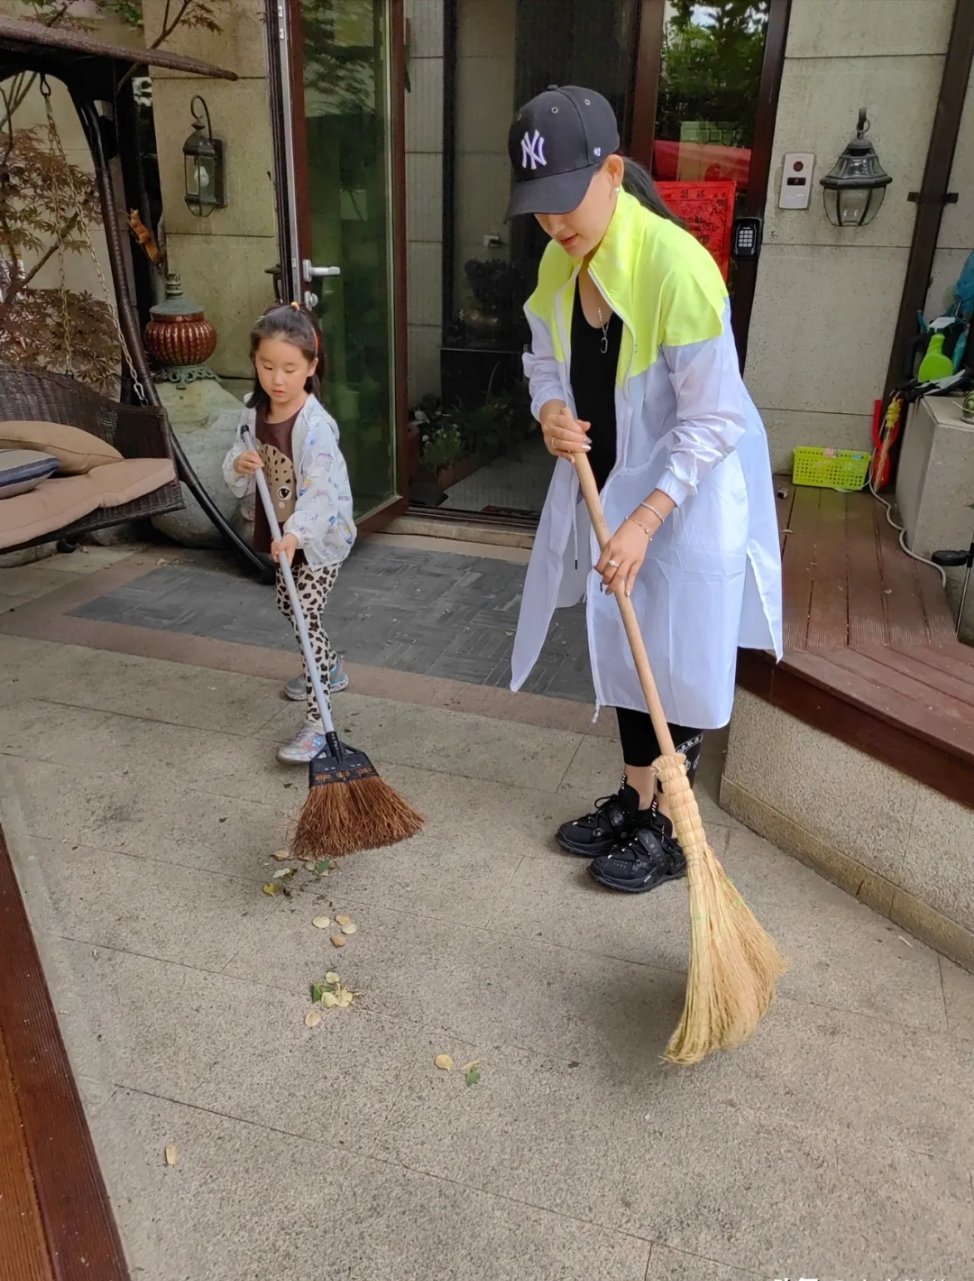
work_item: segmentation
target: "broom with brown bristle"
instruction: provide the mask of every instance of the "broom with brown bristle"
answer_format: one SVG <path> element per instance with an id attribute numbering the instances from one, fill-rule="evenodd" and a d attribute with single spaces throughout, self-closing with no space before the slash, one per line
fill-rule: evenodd
<path id="1" fill-rule="evenodd" d="M 685 757 L 676 752 L 631 601 L 621 588 L 614 590 L 647 706 L 663 754 L 654 763 L 667 800 L 674 830 L 686 856 L 691 926 L 691 945 L 686 997 L 681 1022 L 669 1041 L 664 1057 L 681 1066 L 697 1063 L 716 1050 L 736 1047 L 750 1036 L 775 997 L 776 981 L 788 967 L 774 942 L 747 907 L 707 841 L 699 811 L 687 774 Z M 592 468 L 585 454 L 575 454 L 573 460 L 599 546 L 604 549 L 611 535 L 603 513 Z"/>
<path id="2" fill-rule="evenodd" d="M 420 815 L 383 780 L 365 754 L 342 743 L 335 729 L 328 700 L 323 688 L 287 555 L 281 552 L 278 559 L 298 631 L 308 676 L 311 681 L 325 732 L 325 748 L 311 760 L 309 790 L 291 844 L 292 853 L 299 859 L 314 860 L 395 844 L 419 833 L 424 822 Z M 253 473 L 273 541 L 282 536 L 262 469 Z M 248 449 L 257 449 L 248 432 L 241 435 Z"/>

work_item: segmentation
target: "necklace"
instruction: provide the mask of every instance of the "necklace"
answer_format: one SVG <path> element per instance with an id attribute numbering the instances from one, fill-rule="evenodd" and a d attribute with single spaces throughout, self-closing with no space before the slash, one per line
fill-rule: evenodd
<path id="1" fill-rule="evenodd" d="M 609 324 L 611 323 L 612 315 L 611 310 L 607 320 L 603 323 L 601 306 L 597 302 L 597 309 L 601 333 L 600 350 L 603 355 L 607 354 L 608 350 L 608 334 Z"/>

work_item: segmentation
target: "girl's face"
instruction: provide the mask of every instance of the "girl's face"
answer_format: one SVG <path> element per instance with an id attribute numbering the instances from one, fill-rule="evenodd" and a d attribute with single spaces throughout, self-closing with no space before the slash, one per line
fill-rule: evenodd
<path id="1" fill-rule="evenodd" d="M 282 338 L 265 338 L 261 339 L 254 357 L 255 368 L 259 382 L 274 408 L 282 410 L 302 401 L 305 393 L 305 384 L 315 371 L 317 364 L 317 359 L 309 359 L 299 347 Z"/>
<path id="2" fill-rule="evenodd" d="M 584 259 L 596 249 L 604 236 L 616 207 L 618 193 L 616 189 L 621 183 L 624 169 L 621 157 L 613 156 L 593 175 L 584 199 L 574 210 L 565 214 L 536 214 L 537 221 L 548 236 L 557 241 L 572 258 Z"/>

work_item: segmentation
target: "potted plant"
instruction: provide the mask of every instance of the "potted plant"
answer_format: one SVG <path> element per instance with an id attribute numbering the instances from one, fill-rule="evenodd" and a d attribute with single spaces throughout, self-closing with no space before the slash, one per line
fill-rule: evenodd
<path id="1" fill-rule="evenodd" d="M 528 291 L 527 277 L 521 267 L 498 259 L 470 259 L 465 264 L 464 270 L 468 283 L 476 301 L 476 306 L 461 310 L 460 319 L 471 337 L 481 339 L 500 339 L 516 333 L 521 322 L 521 310 Z"/>

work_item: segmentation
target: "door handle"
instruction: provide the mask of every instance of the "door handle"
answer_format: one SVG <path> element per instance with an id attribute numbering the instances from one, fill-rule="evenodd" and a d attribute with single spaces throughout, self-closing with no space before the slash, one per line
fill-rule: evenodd
<path id="1" fill-rule="evenodd" d="M 317 266 L 312 263 L 310 259 L 304 259 L 302 263 L 303 278 L 309 282 L 316 278 L 329 277 L 336 277 L 341 275 L 341 268 L 338 266 Z"/>

